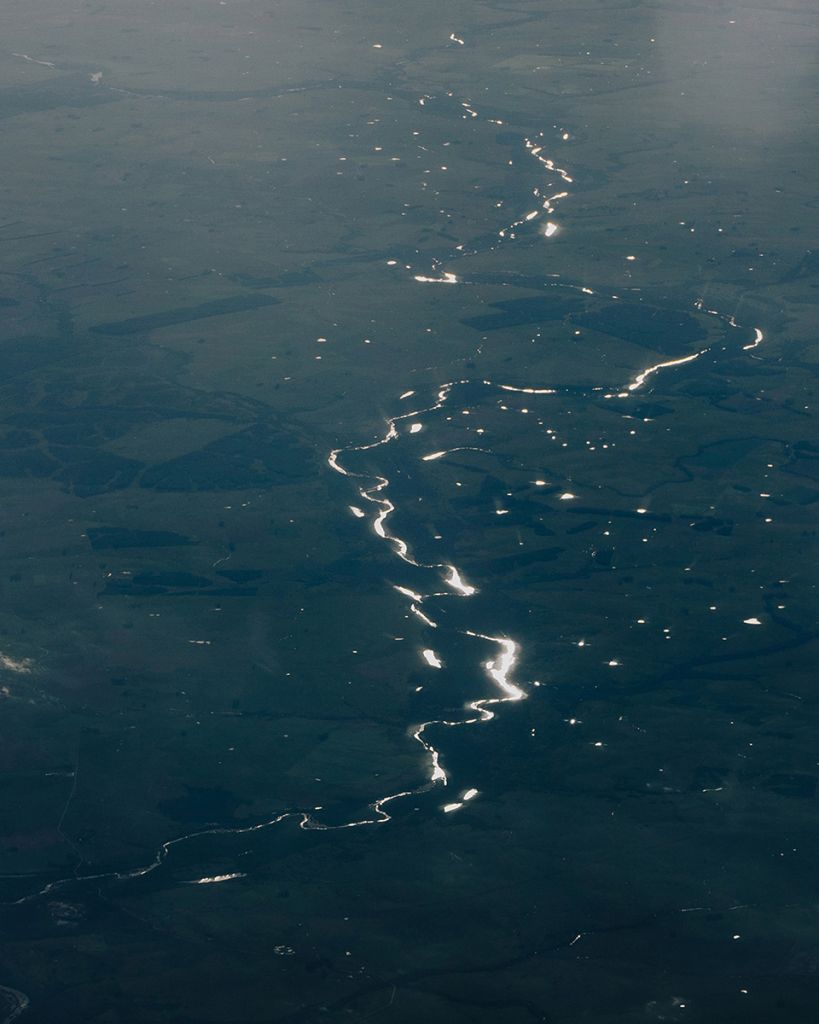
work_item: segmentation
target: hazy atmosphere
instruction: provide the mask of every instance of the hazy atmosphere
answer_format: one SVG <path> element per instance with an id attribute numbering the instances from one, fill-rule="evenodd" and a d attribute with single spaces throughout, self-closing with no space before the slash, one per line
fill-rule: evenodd
<path id="1" fill-rule="evenodd" d="M 817 581 L 819 306 L 819 9 L 804 0 L 445 0 L 3 0 L 0 102 L 0 1024 L 260 1024 L 376 1021 L 385 1024 L 815 1024 L 819 1010 L 819 727 Z"/>

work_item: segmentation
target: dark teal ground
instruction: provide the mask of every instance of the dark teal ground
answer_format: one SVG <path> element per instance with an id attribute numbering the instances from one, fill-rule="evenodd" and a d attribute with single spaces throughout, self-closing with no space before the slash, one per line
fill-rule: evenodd
<path id="1" fill-rule="evenodd" d="M 222 3 L 6 0 L 0 76 L 0 551 L 0 984 L 6 988 L 0 1020 L 37 1024 L 177 1024 L 373 1020 L 405 1024 L 640 1024 L 651 1021 L 810 1024 L 819 1005 L 816 516 L 819 493 L 815 110 L 819 16 L 808 3 L 454 2 L 449 5 L 247 1 Z M 480 593 L 424 603 L 440 630 L 425 629 L 393 586 L 436 590 L 441 575 L 407 566 L 347 506 L 363 504 L 359 479 L 333 473 L 328 453 L 382 437 L 386 418 L 429 405 L 444 382 L 457 381 L 445 405 L 389 446 L 341 455 L 348 471 L 390 477 L 391 531 L 407 538 L 418 561 L 452 561 Z M 452 784 L 390 804 L 391 822 L 346 829 L 303 831 L 298 814 L 335 826 L 368 817 L 378 796 L 423 787 L 431 765 L 407 730 L 418 721 L 462 718 L 464 703 L 492 692 L 480 664 L 496 652 L 462 630 L 512 637 L 522 646 L 515 677 L 529 697 L 474 728 L 429 727 Z M 656 374 L 627 398 L 614 398 L 642 369 L 698 352 L 700 359 Z M 544 217 L 508 227 L 562 191 L 549 216 L 561 230 L 544 238 Z M 455 814 L 441 808 L 471 787 L 480 795 Z M 501 385 L 556 389 L 552 396 L 498 390 Z M 444 658 L 438 673 L 419 657 L 430 646 Z M 425 452 L 477 447 L 425 464 Z M 416 281 L 450 272 L 458 284 Z"/>

